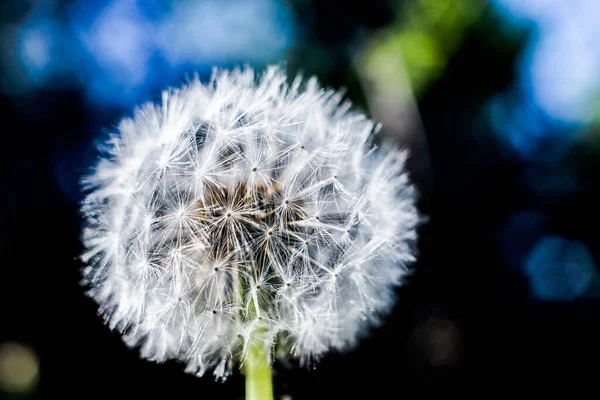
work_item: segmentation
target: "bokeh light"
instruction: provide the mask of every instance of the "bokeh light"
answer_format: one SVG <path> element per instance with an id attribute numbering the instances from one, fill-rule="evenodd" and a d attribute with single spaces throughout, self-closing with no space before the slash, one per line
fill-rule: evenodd
<path id="1" fill-rule="evenodd" d="M 6 30 L 2 35 L 3 50 L 15 64 L 9 74 L 17 78 L 4 83 L 4 91 L 12 93 L 25 92 L 48 86 L 67 85 L 82 86 L 91 102 L 126 108 L 148 99 L 152 93 L 169 85 L 180 83 L 183 73 L 209 73 L 214 65 L 249 64 L 259 67 L 278 60 L 293 42 L 295 21 L 285 3 L 277 0 L 177 1 L 163 0 L 148 2 L 133 0 L 105 1 L 75 1 L 66 10 L 55 2 L 35 1 L 13 36 Z"/>
<path id="2" fill-rule="evenodd" d="M 534 0 L 530 1 L 494 0 L 495 7 L 515 31 L 527 34 L 528 40 L 516 66 L 517 79 L 511 90 L 499 94 L 489 104 L 492 122 L 496 130 L 524 160 L 557 160 L 579 140 L 578 130 L 594 121 L 597 114 L 597 99 L 600 92 L 600 51 L 600 25 L 597 20 L 600 13 L 600 3 L 595 0 L 578 0 L 571 2 L 563 2 L 559 0 Z"/>
<path id="3" fill-rule="evenodd" d="M 593 99 L 598 96 L 600 85 L 600 54 L 597 50 L 600 45 L 600 26 L 597 19 L 600 14 L 600 3 L 595 0 L 576 0 L 569 2 L 558 0 L 535 0 L 527 1 L 505 0 L 494 0 L 508 21 L 521 28 L 530 29 L 533 33 L 520 62 L 521 83 L 531 93 L 534 100 L 543 110 L 556 119 L 569 123 L 588 123 L 594 114 Z"/>
<path id="4" fill-rule="evenodd" d="M 458 363 L 462 355 L 460 347 L 461 343 L 461 331 L 455 322 L 447 318 L 431 317 L 424 323 L 415 330 L 414 335 L 415 344 L 420 353 L 422 360 L 427 366 L 434 367 L 441 367 L 452 366 Z"/>
<path id="5" fill-rule="evenodd" d="M 39 381 L 39 368 L 37 355 L 31 347 L 20 343 L 12 342 L 5 342 L 0 344 L 0 391 L 8 392 L 25 393 L 34 390 Z"/>
<path id="6" fill-rule="evenodd" d="M 599 276 L 598 271 L 588 247 L 581 242 L 569 240 L 555 235 L 549 235 L 540 239 L 531 250 L 525 262 L 526 272 L 530 279 L 531 287 L 534 294 L 538 299 L 549 301 L 571 301 L 594 295 L 590 291 Z"/>
<path id="7" fill-rule="evenodd" d="M 512 214 L 502 222 L 496 232 L 496 243 L 501 253 L 510 267 L 516 271 L 521 272 L 525 263 L 526 258 L 534 245 L 548 230 L 552 219 L 542 211 L 530 209 L 531 210 L 522 210 Z"/>

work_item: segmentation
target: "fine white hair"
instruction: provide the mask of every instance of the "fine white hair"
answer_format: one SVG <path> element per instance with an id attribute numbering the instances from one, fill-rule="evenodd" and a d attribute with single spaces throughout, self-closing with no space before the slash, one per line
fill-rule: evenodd
<path id="1" fill-rule="evenodd" d="M 174 358 L 187 364 L 186 371 L 200 376 L 210 369 L 218 377 L 225 378 L 236 363 L 244 361 L 252 335 L 259 331 L 266 351 L 312 363 L 328 351 L 352 347 L 367 327 L 378 323 L 394 304 L 394 288 L 402 283 L 414 260 L 419 216 L 416 206 L 416 192 L 404 168 L 407 152 L 384 142 L 378 147 L 371 142 L 379 127 L 362 113 L 352 109 L 339 92 L 321 88 L 316 79 L 297 78 L 289 85 L 282 69 L 273 65 L 258 76 L 252 69 L 216 70 L 206 85 L 196 79 L 180 88 L 164 91 L 161 104 L 146 104 L 136 109 L 133 118 L 125 118 L 103 146 L 103 156 L 83 182 L 86 197 L 82 203 L 84 283 L 110 328 L 119 331 L 128 345 L 138 347 L 142 357 L 159 362 Z"/>

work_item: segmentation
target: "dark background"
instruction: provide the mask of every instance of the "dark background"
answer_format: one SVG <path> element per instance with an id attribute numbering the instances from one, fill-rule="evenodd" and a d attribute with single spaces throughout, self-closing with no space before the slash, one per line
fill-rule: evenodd
<path id="1" fill-rule="evenodd" d="M 248 1 L 252 10 L 274 3 L 287 11 L 269 14 L 274 27 L 268 34 L 286 39 L 273 44 L 257 33 L 267 22 L 257 21 L 249 28 L 238 25 L 257 16 L 253 12 L 231 24 L 213 20 L 221 29 L 208 28 L 203 17 L 189 14 L 198 35 L 217 46 L 204 48 L 202 57 L 167 63 L 160 47 L 144 46 L 146 57 L 133 64 L 139 42 L 177 8 L 171 1 L 129 2 L 121 14 L 115 2 L 3 2 L 0 40 L 2 45 L 0 175 L 0 350 L 0 395 L 4 398 L 107 398 L 182 397 L 235 399 L 244 397 L 243 377 L 236 373 L 223 384 L 185 374 L 177 363 L 156 364 L 142 360 L 105 327 L 79 285 L 80 219 L 77 208 L 80 195 L 77 180 L 95 160 L 95 142 L 140 102 L 158 98 L 162 88 L 179 83 L 195 72 L 206 79 L 212 66 L 251 65 L 259 69 L 270 63 L 284 63 L 291 74 L 317 75 L 326 86 L 347 88 L 347 96 L 360 108 L 384 121 L 383 133 L 412 149 L 411 173 L 421 192 L 419 208 L 428 220 L 421 230 L 415 275 L 399 290 L 396 307 L 383 326 L 372 330 L 358 347 L 344 354 L 329 354 L 313 369 L 275 365 L 275 395 L 294 399 L 399 398 L 441 389 L 447 396 L 469 392 L 483 396 L 504 389 L 516 394 L 524 387 L 537 391 L 564 388 L 572 395 L 597 390 L 599 345 L 600 245 L 598 114 L 598 98 L 575 90 L 578 75 L 599 73 L 548 62 L 543 86 L 562 85 L 574 90 L 575 108 L 568 118 L 555 112 L 550 99 L 535 94 L 526 55 L 535 51 L 545 31 L 537 24 L 545 14 L 568 20 L 586 45 L 579 50 L 584 59 L 600 60 L 600 42 L 584 29 L 594 17 L 600 23 L 600 9 L 580 0 L 559 9 L 556 1 L 531 1 L 542 9 L 528 14 L 510 1 L 356 1 L 297 1 L 282 2 Z M 18 347 L 40 367 L 37 373 L 22 368 L 8 350 Z M 108 47 L 84 45 L 89 38 L 104 37 L 96 21 L 102 17 L 109 26 Z M 574 58 L 573 42 L 557 40 L 551 52 Z M 2 369 L 33 378 L 15 390 Z M 386 96 L 377 88 L 403 81 L 410 90 Z M 213 15 L 224 19 L 244 2 L 233 1 Z M 215 49 L 243 40 L 244 51 L 218 53 Z M 405 70 L 380 62 L 375 53 L 403 62 Z M 144 77 L 134 80 L 130 70 L 145 65 Z M 577 111 L 589 106 L 591 118 L 582 118 Z M 143 25 L 145 30 L 137 37 L 129 28 Z M 579 66 L 585 61 L 573 59 L 568 65 Z M 122 53 L 119 37 L 128 45 Z"/>

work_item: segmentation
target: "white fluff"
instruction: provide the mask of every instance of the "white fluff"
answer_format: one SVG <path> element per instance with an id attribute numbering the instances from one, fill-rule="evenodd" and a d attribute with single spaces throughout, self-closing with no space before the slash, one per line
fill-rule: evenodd
<path id="1" fill-rule="evenodd" d="M 326 351 L 354 346 L 359 334 L 393 306 L 395 286 L 400 284 L 414 258 L 414 246 L 419 218 L 415 203 L 416 192 L 403 169 L 407 153 L 386 145 L 378 148 L 369 143 L 378 126 L 343 102 L 339 93 L 322 89 L 315 80 L 296 79 L 290 86 L 279 67 L 270 67 L 258 78 L 251 69 L 215 72 L 207 86 L 196 80 L 181 88 L 164 92 L 161 105 L 147 104 L 135 111 L 134 119 L 125 118 L 106 144 L 106 154 L 83 182 L 87 193 L 81 208 L 85 221 L 83 236 L 84 283 L 111 328 L 120 331 L 129 346 L 139 346 L 142 357 L 159 362 L 174 358 L 187 363 L 186 371 L 200 375 L 211 369 L 217 377 L 226 377 L 236 363 L 243 362 L 251 336 L 260 331 L 270 353 L 300 358 L 300 362 L 313 362 Z"/>

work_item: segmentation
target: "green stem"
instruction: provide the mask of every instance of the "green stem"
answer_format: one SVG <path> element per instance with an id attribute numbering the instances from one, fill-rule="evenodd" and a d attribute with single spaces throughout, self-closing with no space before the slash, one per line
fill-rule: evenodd
<path id="1" fill-rule="evenodd" d="M 246 400 L 273 400 L 272 374 L 271 365 L 268 359 L 268 355 L 261 342 L 257 340 L 250 346 L 247 359 L 245 365 L 246 395 Z"/>

